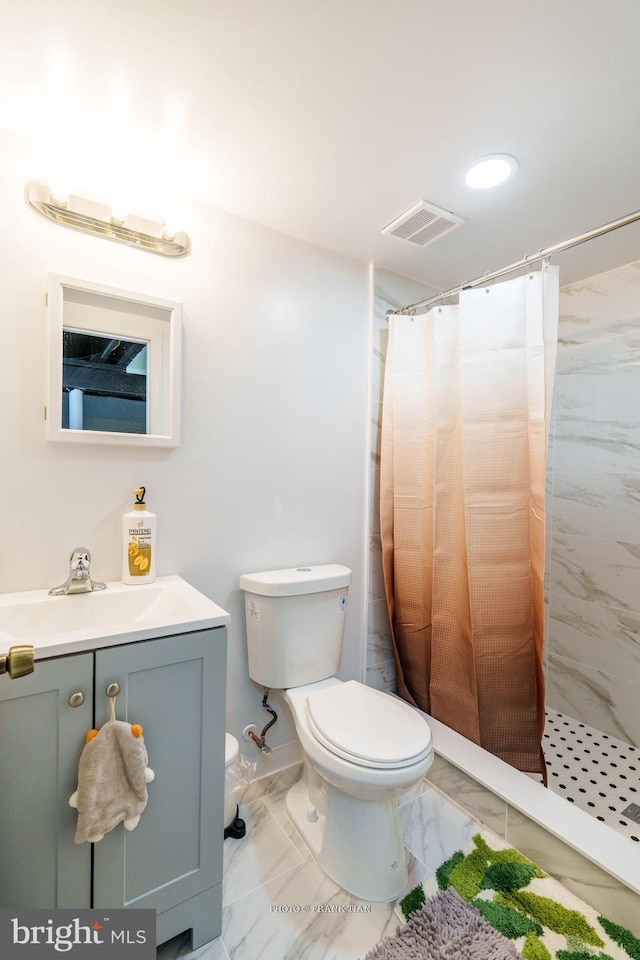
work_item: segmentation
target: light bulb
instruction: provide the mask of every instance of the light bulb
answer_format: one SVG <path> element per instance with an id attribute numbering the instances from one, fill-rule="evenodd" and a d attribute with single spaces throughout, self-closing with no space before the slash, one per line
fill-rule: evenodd
<path id="1" fill-rule="evenodd" d="M 68 204 L 70 195 L 70 191 L 69 186 L 60 181 L 59 181 L 50 186 L 49 191 L 50 201 L 59 207 L 66 208 Z"/>
<path id="2" fill-rule="evenodd" d="M 174 225 L 169 222 L 165 222 L 162 227 L 162 238 L 167 241 L 174 241 L 179 229 Z"/>
<path id="3" fill-rule="evenodd" d="M 517 161 L 512 156 L 501 154 L 495 154 L 480 158 L 467 168 L 465 172 L 465 181 L 467 185 L 475 189 L 485 189 L 493 187 L 505 182 L 514 176 L 517 170 Z"/>
<path id="4" fill-rule="evenodd" d="M 129 214 L 128 210 L 122 207 L 116 206 L 112 206 L 110 210 L 110 217 L 111 221 L 114 225 L 123 226 Z"/>

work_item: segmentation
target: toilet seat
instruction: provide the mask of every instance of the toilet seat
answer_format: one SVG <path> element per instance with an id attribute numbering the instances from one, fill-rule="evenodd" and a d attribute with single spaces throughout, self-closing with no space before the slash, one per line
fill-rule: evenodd
<path id="1" fill-rule="evenodd" d="M 332 753 L 360 766 L 383 769 L 409 766 L 421 760 L 432 751 L 431 732 L 427 723 L 416 710 L 400 699 L 355 681 L 347 681 L 310 693 L 306 699 L 309 724 L 314 737 Z"/>

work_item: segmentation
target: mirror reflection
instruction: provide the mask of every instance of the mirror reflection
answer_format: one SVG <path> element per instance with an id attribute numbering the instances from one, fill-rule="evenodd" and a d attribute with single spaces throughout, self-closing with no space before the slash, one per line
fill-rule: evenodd
<path id="1" fill-rule="evenodd" d="M 85 333 L 64 327 L 63 340 L 62 429 L 107 431 L 140 434 L 148 434 L 147 374 L 148 342 Z"/>

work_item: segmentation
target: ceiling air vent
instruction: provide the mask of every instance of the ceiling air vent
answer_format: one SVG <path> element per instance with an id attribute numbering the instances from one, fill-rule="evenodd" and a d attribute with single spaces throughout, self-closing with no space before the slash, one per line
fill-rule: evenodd
<path id="1" fill-rule="evenodd" d="M 464 219 L 425 201 L 420 201 L 383 229 L 382 233 L 394 236 L 420 246 L 427 246 L 464 223 Z"/>

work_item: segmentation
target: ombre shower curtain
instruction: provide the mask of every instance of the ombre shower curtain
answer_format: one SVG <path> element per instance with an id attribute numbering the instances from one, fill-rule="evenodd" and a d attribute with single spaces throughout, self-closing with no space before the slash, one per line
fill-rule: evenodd
<path id="1" fill-rule="evenodd" d="M 507 282 L 461 291 L 458 305 L 433 307 L 425 316 L 391 315 L 383 398 L 380 503 L 384 580 L 396 662 L 399 695 L 520 770 L 544 773 L 541 743 L 544 721 L 544 678 L 542 665 L 544 636 L 545 468 L 557 340 L 558 269 L 544 265 L 542 270 Z"/>

